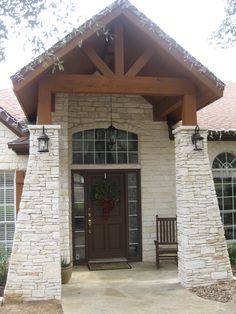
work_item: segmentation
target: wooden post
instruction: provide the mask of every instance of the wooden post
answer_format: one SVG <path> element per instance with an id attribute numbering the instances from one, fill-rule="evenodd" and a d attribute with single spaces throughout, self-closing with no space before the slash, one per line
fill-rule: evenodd
<path id="1" fill-rule="evenodd" d="M 194 94 L 187 94 L 183 96 L 182 113 L 182 125 L 186 125 L 190 126 L 198 124 L 197 123 L 197 119 L 196 100 L 196 95 Z"/>
<path id="2" fill-rule="evenodd" d="M 37 124 L 51 124 L 51 113 L 52 109 L 51 98 L 51 94 L 50 89 L 45 86 L 45 84 L 39 83 L 38 94 L 38 98 L 37 117 Z"/>

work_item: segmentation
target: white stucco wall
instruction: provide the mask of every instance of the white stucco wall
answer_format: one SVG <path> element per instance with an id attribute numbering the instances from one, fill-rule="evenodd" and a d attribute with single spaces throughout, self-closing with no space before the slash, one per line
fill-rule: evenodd
<path id="1" fill-rule="evenodd" d="M 7 143 L 19 137 L 8 128 L 3 124 L 0 121 L 0 140 L 1 138 L 0 145 L 0 170 L 13 170 L 11 171 L 18 170 L 25 170 L 27 167 L 28 156 L 21 155 L 17 155 L 13 150 L 9 149 Z"/>
<path id="2" fill-rule="evenodd" d="M 113 123 L 117 128 L 127 130 L 138 134 L 139 138 L 139 164 L 135 165 L 91 165 L 72 165 L 71 142 L 71 137 L 74 132 L 94 128 L 105 128 L 109 126 L 110 122 L 110 96 L 94 95 L 84 95 L 72 94 L 68 95 L 58 94 L 56 98 L 55 112 L 53 114 L 53 123 L 58 124 L 68 124 L 68 137 L 65 133 L 62 140 L 68 140 L 69 146 L 68 163 L 69 167 L 67 168 L 65 155 L 63 159 L 64 176 L 61 176 L 61 187 L 63 194 L 68 193 L 68 199 L 61 199 L 60 204 L 61 208 L 67 208 L 69 198 L 69 207 L 71 207 L 70 175 L 71 169 L 101 169 L 105 168 L 122 169 L 136 168 L 141 169 L 142 224 L 143 242 L 143 260 L 155 260 L 154 240 L 156 236 L 155 225 L 155 214 L 174 216 L 176 211 L 175 202 L 175 173 L 174 150 L 174 142 L 169 140 L 168 131 L 166 122 L 154 122 L 152 114 L 152 106 L 140 96 L 112 96 L 113 112 Z M 62 231 L 64 235 L 64 242 L 68 233 L 68 229 L 64 226 Z M 65 221 L 71 221 L 64 211 Z M 67 179 L 65 176 L 66 171 L 68 171 Z M 71 233 L 69 229 L 70 237 Z"/>

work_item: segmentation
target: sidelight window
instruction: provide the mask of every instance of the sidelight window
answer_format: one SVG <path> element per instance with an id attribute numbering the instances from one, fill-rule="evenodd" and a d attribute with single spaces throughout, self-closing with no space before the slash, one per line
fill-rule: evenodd
<path id="1" fill-rule="evenodd" d="M 73 178 L 74 182 L 73 188 L 74 200 L 73 222 L 74 228 L 74 237 L 75 253 L 74 251 L 75 259 L 78 260 L 78 261 L 85 258 L 85 224 L 84 191 L 84 177 L 79 174 L 74 174 Z"/>
<path id="2" fill-rule="evenodd" d="M 107 140 L 106 133 L 106 129 L 91 129 L 76 133 L 72 135 L 72 156 L 73 164 L 133 164 L 138 163 L 138 138 L 137 134 L 122 130 L 118 130 L 116 143 L 112 146 L 108 145 Z"/>

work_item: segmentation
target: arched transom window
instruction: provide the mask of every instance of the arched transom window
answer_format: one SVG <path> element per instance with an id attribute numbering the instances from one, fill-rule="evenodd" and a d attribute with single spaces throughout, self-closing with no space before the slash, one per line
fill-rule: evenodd
<path id="1" fill-rule="evenodd" d="M 72 158 L 73 164 L 134 164 L 138 163 L 138 135 L 124 130 L 118 130 L 116 143 L 112 146 L 108 145 L 106 135 L 106 129 L 98 128 L 100 129 L 92 129 L 79 132 L 72 134 Z"/>
<path id="2" fill-rule="evenodd" d="M 215 186 L 217 197 L 221 215 L 222 221 L 224 225 L 225 233 L 226 240 L 236 240 L 236 157 L 233 153 L 225 152 L 220 154 L 214 159 L 212 167 Z"/>

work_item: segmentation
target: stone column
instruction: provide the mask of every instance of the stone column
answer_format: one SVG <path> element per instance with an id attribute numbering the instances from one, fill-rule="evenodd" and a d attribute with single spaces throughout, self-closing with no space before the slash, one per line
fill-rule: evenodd
<path id="1" fill-rule="evenodd" d="M 195 127 L 191 126 L 183 126 L 178 128 L 174 131 L 175 137 L 176 178 L 177 217 L 178 233 L 178 257 L 179 279 L 182 285 L 186 287 L 190 287 L 207 285 L 215 283 L 219 280 L 228 280 L 232 279 L 232 273 L 227 250 L 222 223 L 215 190 L 211 168 L 209 161 L 207 147 L 207 130 L 200 129 L 200 133 L 204 138 L 204 150 L 195 152 L 191 139 L 192 134 L 194 133 Z"/>
<path id="2" fill-rule="evenodd" d="M 69 261 L 72 260 L 72 245 L 71 222 L 71 210 L 70 206 L 71 184 L 71 174 L 69 164 L 69 150 L 68 127 L 68 94 L 56 94 L 55 103 L 55 110 L 52 114 L 52 124 L 59 125 L 61 126 L 60 137 L 60 146 L 59 150 L 60 166 L 60 191 L 59 200 L 60 222 L 60 238 L 61 256 Z"/>
<path id="3" fill-rule="evenodd" d="M 13 247 L 4 297 L 4 302 L 9 302 L 37 300 L 61 299 L 61 294 L 60 248 L 59 203 L 59 132 L 60 126 L 46 125 L 45 130 L 49 137 L 49 152 L 41 153 L 38 152 L 38 138 L 42 132 L 42 126 L 38 125 L 34 126 L 29 126 L 30 134 L 30 152 L 20 207 L 16 225 Z"/>

